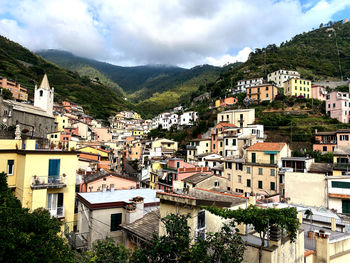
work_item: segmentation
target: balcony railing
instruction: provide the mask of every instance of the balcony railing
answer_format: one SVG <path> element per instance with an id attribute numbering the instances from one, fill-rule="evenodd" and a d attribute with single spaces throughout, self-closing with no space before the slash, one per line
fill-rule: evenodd
<path id="1" fill-rule="evenodd" d="M 64 207 L 58 207 L 56 208 L 47 208 L 47 209 L 50 213 L 51 217 L 62 218 L 65 216 L 64 213 Z"/>
<path id="2" fill-rule="evenodd" d="M 33 189 L 37 189 L 56 188 L 61 188 L 66 187 L 66 180 L 67 180 L 66 176 L 60 176 L 56 177 L 50 176 L 33 176 L 31 182 L 31 188 Z"/>
<path id="3" fill-rule="evenodd" d="M 350 163 L 335 163 L 333 169 L 349 170 L 350 172 Z"/>

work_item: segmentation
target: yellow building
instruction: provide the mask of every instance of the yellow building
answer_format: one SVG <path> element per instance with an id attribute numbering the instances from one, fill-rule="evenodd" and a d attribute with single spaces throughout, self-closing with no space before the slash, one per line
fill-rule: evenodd
<path id="1" fill-rule="evenodd" d="M 350 148 L 347 146 L 338 146 L 334 148 L 333 157 L 333 176 L 340 176 L 349 175 L 350 173 L 350 157 L 349 159 L 350 153 Z"/>
<path id="2" fill-rule="evenodd" d="M 132 118 L 137 120 L 141 120 L 141 115 L 135 112 L 133 112 L 133 117 Z"/>
<path id="3" fill-rule="evenodd" d="M 291 157 L 291 151 L 286 143 L 275 143 L 265 142 L 263 143 L 256 143 L 246 149 L 246 153 L 243 159 L 231 159 L 229 158 L 225 160 L 224 175 L 229 181 L 228 188 L 230 190 L 248 195 L 251 193 L 262 195 L 271 195 L 280 193 L 280 189 L 278 171 L 278 162 L 283 157 Z"/>
<path id="4" fill-rule="evenodd" d="M 132 130 L 132 136 L 143 136 L 144 135 L 144 131 L 142 130 Z"/>
<path id="5" fill-rule="evenodd" d="M 109 158 L 109 151 L 97 148 L 98 147 L 90 146 L 85 146 L 87 147 L 80 148 L 79 151 L 82 152 L 90 153 L 99 155 L 104 158 Z"/>
<path id="6" fill-rule="evenodd" d="M 150 188 L 153 189 L 157 189 L 158 181 L 159 174 L 163 175 L 162 170 L 162 168 L 166 166 L 166 163 L 157 162 L 153 162 L 152 165 L 150 172 Z"/>
<path id="7" fill-rule="evenodd" d="M 151 147 L 154 152 L 155 150 L 155 148 L 162 148 L 162 151 L 167 151 L 171 150 L 175 152 L 176 151 L 178 150 L 178 143 L 175 141 L 163 138 L 162 138 L 152 141 Z"/>
<path id="8" fill-rule="evenodd" d="M 57 131 L 61 132 L 65 130 L 63 129 L 66 128 L 70 127 L 70 121 L 68 117 L 63 115 L 57 115 L 55 116 L 55 120 L 57 123 Z"/>
<path id="9" fill-rule="evenodd" d="M 306 98 L 311 98 L 311 82 L 310 80 L 300 79 L 292 78 L 294 79 L 290 79 L 284 82 L 284 95 L 289 96 L 303 96 Z"/>
<path id="10" fill-rule="evenodd" d="M 217 114 L 217 123 L 223 122 L 227 122 L 235 125 L 238 127 L 245 127 L 249 124 L 253 124 L 255 121 L 255 109 L 240 109 L 236 110 L 230 110 L 221 112 Z"/>
<path id="11" fill-rule="evenodd" d="M 60 132 L 56 131 L 58 132 L 53 132 L 48 134 L 47 137 L 47 138 L 50 142 L 50 145 L 53 144 L 56 146 L 59 144 L 60 140 L 60 138 L 61 132 Z"/>
<path id="12" fill-rule="evenodd" d="M 189 161 L 197 159 L 198 155 L 200 155 L 206 153 L 210 153 L 211 151 L 211 138 L 204 138 L 202 139 L 197 139 L 191 140 L 189 145 L 186 146 L 187 152 L 187 161 Z"/>
<path id="13" fill-rule="evenodd" d="M 72 151 L 61 151 L 45 149 L 36 150 L 36 140 L 0 140 L 0 172 L 5 172 L 8 176 L 8 186 L 13 189 L 15 195 L 21 202 L 23 207 L 29 208 L 30 211 L 43 207 L 50 211 L 51 217 L 56 217 L 64 222 L 74 222 L 75 187 L 76 181 L 76 173 L 78 162 L 77 153 Z"/>

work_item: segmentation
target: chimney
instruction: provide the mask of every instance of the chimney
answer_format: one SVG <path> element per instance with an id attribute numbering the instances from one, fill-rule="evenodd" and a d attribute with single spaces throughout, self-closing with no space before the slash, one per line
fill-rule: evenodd
<path id="1" fill-rule="evenodd" d="M 139 196 L 130 199 L 130 203 L 125 206 L 126 211 L 125 218 L 125 223 L 128 224 L 135 222 L 137 220 L 142 218 L 144 214 L 144 198 Z"/>
<path id="2" fill-rule="evenodd" d="M 336 231 L 336 218 L 332 217 L 331 220 L 331 229 L 332 231 Z"/>

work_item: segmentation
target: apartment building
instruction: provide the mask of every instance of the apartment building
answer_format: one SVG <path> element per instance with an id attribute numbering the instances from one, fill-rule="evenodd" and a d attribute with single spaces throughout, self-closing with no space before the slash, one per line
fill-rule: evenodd
<path id="1" fill-rule="evenodd" d="M 217 123 L 224 122 L 230 123 L 235 125 L 238 127 L 245 127 L 249 124 L 251 124 L 255 122 L 255 109 L 240 109 L 236 110 L 230 110 L 221 112 L 217 114 Z"/>
<path id="2" fill-rule="evenodd" d="M 191 161 L 196 160 L 199 155 L 206 153 L 210 153 L 211 151 L 211 138 L 204 138 L 200 139 L 195 139 L 190 141 L 189 145 L 186 146 L 187 154 L 187 161 Z"/>
<path id="3" fill-rule="evenodd" d="M 343 92 L 333 91 L 326 96 L 326 113 L 332 118 L 336 119 L 340 122 L 345 123 L 349 123 L 350 100 L 350 96 L 349 92 Z"/>
<path id="4" fill-rule="evenodd" d="M 345 146 L 350 147 L 350 129 L 340 129 L 336 131 L 326 132 L 316 132 L 315 135 L 315 142 L 313 145 L 313 150 L 315 151 L 319 151 L 323 153 L 328 152 L 333 152 L 336 146 Z"/>
<path id="5" fill-rule="evenodd" d="M 325 88 L 321 86 L 312 84 L 311 87 L 311 98 L 323 101 L 327 100 L 326 99 L 327 94 L 328 94 Z"/>
<path id="6" fill-rule="evenodd" d="M 243 80 L 238 81 L 237 84 L 236 90 L 232 91 L 235 93 L 247 92 L 246 91 L 246 90 L 249 86 L 250 87 L 263 84 L 264 80 L 262 77 L 260 78 L 255 78 L 251 79 Z"/>
<path id="7" fill-rule="evenodd" d="M 265 142 L 263 143 L 256 143 L 246 149 L 246 154 L 241 158 L 229 158 L 225 159 L 225 163 L 224 176 L 229 180 L 228 189 L 240 193 L 244 193 L 248 196 L 251 192 L 257 195 L 272 195 L 280 192 L 278 171 L 279 173 L 279 168 L 278 163 L 282 157 L 291 157 L 291 152 L 287 143 L 275 143 Z"/>
<path id="8" fill-rule="evenodd" d="M 275 98 L 278 93 L 278 89 L 276 85 L 272 84 L 261 84 L 263 85 L 258 85 L 250 87 L 247 87 L 246 92 L 247 90 L 247 96 L 252 100 L 258 102 L 267 101 L 272 102 Z"/>
<path id="9" fill-rule="evenodd" d="M 284 95 L 289 96 L 302 96 L 305 98 L 311 98 L 311 81 L 309 80 L 302 79 L 298 79 L 292 78 L 294 79 L 290 79 L 284 82 Z"/>
<path id="10" fill-rule="evenodd" d="M 22 86 L 18 83 L 16 81 L 8 79 L 4 77 L 0 76 L 0 88 L 6 89 L 10 91 L 11 92 L 14 99 L 23 101 L 27 101 L 28 99 L 28 95 L 27 88 L 23 86 Z"/>
<path id="11" fill-rule="evenodd" d="M 299 72 L 290 70 L 285 70 L 281 69 L 274 72 L 268 74 L 267 79 L 268 82 L 273 82 L 278 86 L 276 87 L 283 88 L 284 86 L 283 82 L 287 81 L 292 78 L 296 78 L 296 79 L 300 78 L 300 76 Z"/>
<path id="12" fill-rule="evenodd" d="M 7 180 L 8 184 L 22 204 L 22 206 L 32 211 L 38 208 L 45 208 L 50 212 L 51 217 L 55 217 L 64 222 L 69 222 L 74 221 L 75 187 L 76 181 L 76 173 L 78 165 L 77 151 L 61 151 L 46 149 L 36 149 L 37 144 L 35 140 L 0 140 L 0 172 L 5 172 L 8 176 Z"/>

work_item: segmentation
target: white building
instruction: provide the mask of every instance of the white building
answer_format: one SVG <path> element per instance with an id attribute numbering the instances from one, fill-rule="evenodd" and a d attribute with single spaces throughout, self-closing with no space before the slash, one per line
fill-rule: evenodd
<path id="1" fill-rule="evenodd" d="M 236 90 L 233 91 L 233 93 L 237 93 L 246 92 L 246 88 L 263 84 L 263 79 L 262 77 L 260 78 L 250 79 L 246 80 L 242 80 L 238 81 Z"/>
<path id="2" fill-rule="evenodd" d="M 269 82 L 274 82 L 278 87 L 283 88 L 283 83 L 288 80 L 292 78 L 300 78 L 300 73 L 296 71 L 288 70 L 281 70 L 283 69 L 276 71 L 269 74 L 268 73 L 267 80 Z"/>
<path id="3" fill-rule="evenodd" d="M 178 115 L 174 113 L 163 113 L 159 115 L 159 125 L 161 125 L 162 129 L 164 129 L 168 130 L 173 126 L 177 125 L 178 123 Z"/>
<path id="4" fill-rule="evenodd" d="M 51 89 L 49 85 L 48 79 L 46 74 L 45 74 L 39 88 L 38 89 L 36 85 L 35 87 L 34 96 L 34 106 L 38 107 L 44 110 L 48 115 L 53 116 L 53 110 L 54 92 L 54 88 Z"/>
<path id="5" fill-rule="evenodd" d="M 184 112 L 180 117 L 179 125 L 184 126 L 189 126 L 194 125 L 194 122 L 198 119 L 198 115 L 197 112 L 193 111 L 187 111 L 189 112 Z"/>

